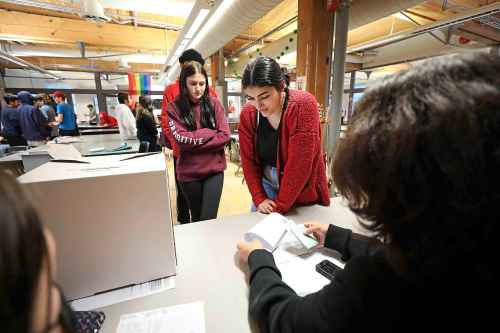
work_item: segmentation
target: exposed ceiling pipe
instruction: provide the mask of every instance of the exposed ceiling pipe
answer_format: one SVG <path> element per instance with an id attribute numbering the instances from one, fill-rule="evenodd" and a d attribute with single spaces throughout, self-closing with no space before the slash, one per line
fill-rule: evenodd
<path id="1" fill-rule="evenodd" d="M 456 25 L 461 24 L 470 20 L 476 19 L 495 14 L 500 12 L 500 3 L 495 3 L 493 4 L 484 6 L 470 10 L 467 12 L 456 15 L 430 24 L 418 27 L 410 31 L 400 33 L 381 39 L 361 44 L 347 49 L 348 54 L 381 47 L 392 44 L 418 36 L 424 34 Z"/>
<path id="2" fill-rule="evenodd" d="M 76 15 L 80 16 L 82 13 L 82 7 L 76 7 L 62 6 L 55 4 L 45 2 L 41 2 L 28 0 L 2 0 L 2 2 L 18 5 L 32 7 Z M 181 31 L 184 25 L 173 24 L 160 21 L 151 20 L 139 18 L 136 19 L 137 24 L 148 27 L 164 29 L 176 31 Z M 119 24 L 131 24 L 134 20 L 134 16 L 121 15 L 112 13 L 108 10 L 105 10 L 105 14 L 111 18 L 114 23 Z"/>
<path id="3" fill-rule="evenodd" d="M 14 56 L 2 50 L 0 50 L 0 58 L 2 58 L 6 60 L 21 66 L 29 68 L 37 71 L 43 74 L 47 75 L 51 78 L 58 80 L 62 80 L 62 78 L 54 74 L 49 71 L 42 68 L 36 65 Z"/>

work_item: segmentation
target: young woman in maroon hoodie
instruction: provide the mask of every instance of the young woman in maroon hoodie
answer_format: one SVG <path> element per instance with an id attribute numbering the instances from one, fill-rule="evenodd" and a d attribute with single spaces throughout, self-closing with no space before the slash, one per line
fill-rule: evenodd
<path id="1" fill-rule="evenodd" d="M 224 177 L 223 172 L 226 168 L 226 162 L 224 148 L 230 139 L 230 131 L 223 107 L 218 99 L 210 96 L 207 73 L 201 64 L 197 62 L 189 62 L 183 66 L 179 79 L 180 89 L 180 95 L 166 107 L 169 119 L 170 134 L 177 144 L 180 150 L 180 155 L 177 161 L 177 176 L 184 194 L 188 202 L 192 222 L 216 218 L 221 195 Z"/>
<path id="2" fill-rule="evenodd" d="M 295 205 L 310 205 L 314 204 L 329 205 L 329 196 L 324 159 L 321 146 L 321 136 L 319 116 L 316 99 L 308 92 L 296 90 L 289 90 L 285 82 L 285 78 L 278 63 L 269 57 L 259 57 L 248 64 L 243 74 L 242 87 L 249 103 L 245 105 L 240 116 L 239 133 L 241 159 L 245 178 L 255 206 L 253 210 L 257 210 L 262 213 L 269 213 L 273 212 L 286 213 Z"/>

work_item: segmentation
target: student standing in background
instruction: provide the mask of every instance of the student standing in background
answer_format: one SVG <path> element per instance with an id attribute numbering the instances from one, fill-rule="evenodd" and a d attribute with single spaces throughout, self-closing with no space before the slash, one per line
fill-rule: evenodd
<path id="1" fill-rule="evenodd" d="M 177 176 L 182 190 L 188 202 L 193 222 L 216 218 L 222 191 L 224 176 L 223 172 L 226 168 L 225 145 L 230 141 L 230 131 L 223 107 L 217 98 L 209 96 L 208 79 L 206 72 L 202 65 L 197 62 L 191 62 L 184 64 L 179 78 L 180 89 L 180 95 L 171 103 L 167 107 L 170 135 L 179 147 L 180 153 L 177 162 Z"/>
<path id="2" fill-rule="evenodd" d="M 118 124 L 120 136 L 123 142 L 130 139 L 135 139 L 137 134 L 136 124 L 136 120 L 133 115 L 128 105 L 129 101 L 129 97 L 127 93 L 120 92 L 118 95 L 118 99 L 119 103 L 116 107 L 114 116 L 116 117 Z"/>
<path id="3" fill-rule="evenodd" d="M 169 130 L 167 109 L 167 105 L 175 100 L 180 95 L 180 87 L 179 80 L 176 80 L 175 82 L 167 86 L 164 91 L 163 97 L 161 117 L 162 136 L 166 139 L 164 141 L 167 148 L 172 149 L 174 161 L 174 172 L 177 191 L 177 219 L 180 224 L 189 223 L 190 219 L 189 208 L 186 200 L 182 192 L 177 178 L 177 174 L 176 170 L 177 166 L 177 162 L 179 155 L 179 148 L 175 141 L 169 134 Z M 184 51 L 179 59 L 181 70 L 185 64 L 194 60 L 204 66 L 205 62 L 201 54 L 192 48 Z M 209 87 L 209 92 L 210 96 L 217 97 L 216 91 Z"/>
<path id="4" fill-rule="evenodd" d="M 18 108 L 19 104 L 19 100 L 17 96 L 12 94 L 7 94 L 3 97 L 7 105 L 2 111 L 1 118 L 3 129 L 3 135 L 8 144 L 12 146 L 26 146 L 27 142 L 22 135 L 22 132 L 19 120 L 19 113 Z"/>
<path id="5" fill-rule="evenodd" d="M 242 87 L 248 101 L 241 113 L 238 131 L 240 143 L 241 160 L 246 182 L 254 203 L 252 210 L 257 210 L 262 213 L 269 213 L 273 212 L 286 213 L 295 205 L 308 205 L 319 204 L 329 206 L 329 191 L 327 182 L 324 156 L 322 152 L 320 122 L 316 99 L 308 92 L 297 90 L 289 90 L 284 76 L 278 63 L 270 57 L 259 57 L 247 65 L 243 75 Z"/>
<path id="6" fill-rule="evenodd" d="M 22 131 L 23 136 L 27 141 L 28 145 L 33 146 L 38 146 L 46 144 L 45 138 L 41 132 L 41 120 L 43 116 L 41 115 L 41 111 L 33 106 L 33 97 L 29 92 L 25 91 L 20 91 L 17 95 L 21 104 L 18 109 L 19 115 L 19 120 Z"/>
<path id="7" fill-rule="evenodd" d="M 145 141 L 150 143 L 149 151 L 153 152 L 160 151 L 160 148 L 158 144 L 158 133 L 152 107 L 151 100 L 150 96 L 139 96 L 139 104 L 136 109 L 136 117 L 137 137 L 139 141 Z"/>
<path id="8" fill-rule="evenodd" d="M 53 93 L 54 99 L 57 104 L 57 115 L 55 123 L 59 126 L 59 136 L 77 136 L 79 135 L 77 127 L 77 119 L 72 105 L 66 102 L 66 97 L 64 93 L 60 91 L 55 91 L 57 92 Z"/>

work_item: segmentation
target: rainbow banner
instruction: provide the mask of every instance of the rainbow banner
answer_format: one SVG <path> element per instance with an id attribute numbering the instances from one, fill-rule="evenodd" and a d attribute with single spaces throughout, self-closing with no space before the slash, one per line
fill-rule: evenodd
<path id="1" fill-rule="evenodd" d="M 151 75 L 149 74 L 140 74 L 128 73 L 129 90 L 129 94 L 139 96 L 145 94 L 149 94 L 151 90 Z"/>

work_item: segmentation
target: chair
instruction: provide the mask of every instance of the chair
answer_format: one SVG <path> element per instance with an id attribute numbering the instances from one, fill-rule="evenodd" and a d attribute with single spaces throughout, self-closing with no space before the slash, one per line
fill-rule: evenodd
<path id="1" fill-rule="evenodd" d="M 140 153 L 144 153 L 149 152 L 149 148 L 150 144 L 148 141 L 141 141 L 140 143 L 138 152 Z"/>

